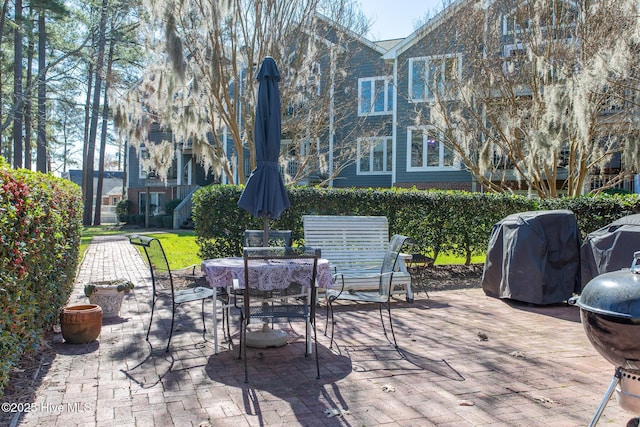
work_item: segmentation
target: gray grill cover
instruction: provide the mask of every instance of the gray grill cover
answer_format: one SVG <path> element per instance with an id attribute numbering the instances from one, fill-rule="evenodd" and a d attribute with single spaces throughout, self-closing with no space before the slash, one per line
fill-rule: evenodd
<path id="1" fill-rule="evenodd" d="M 481 283 L 485 294 L 494 297 L 511 299 L 536 304 L 552 304 L 567 300 L 579 289 L 580 249 L 580 237 L 575 216 L 570 210 L 552 210 L 525 212 L 509 215 L 493 226 Z"/>
<path id="2" fill-rule="evenodd" d="M 583 288 L 592 278 L 604 273 L 617 271 L 631 266 L 634 256 L 634 252 L 640 250 L 640 213 L 623 217 L 598 230 L 587 235 L 581 247 L 581 279 Z"/>

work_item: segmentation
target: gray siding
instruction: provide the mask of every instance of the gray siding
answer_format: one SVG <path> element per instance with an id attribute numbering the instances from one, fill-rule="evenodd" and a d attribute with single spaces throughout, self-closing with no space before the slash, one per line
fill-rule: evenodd
<path id="1" fill-rule="evenodd" d="M 370 136 L 392 136 L 392 114 L 365 116 L 358 116 L 358 89 L 359 79 L 387 76 L 392 76 L 393 71 L 392 64 L 385 63 L 382 57 L 382 52 L 355 38 L 350 40 L 345 50 L 349 53 L 348 62 L 343 65 L 348 76 L 343 85 L 336 88 L 336 119 L 340 123 L 335 132 L 335 142 L 337 146 L 354 146 L 359 138 Z M 356 165 L 352 164 L 341 172 L 339 176 L 332 184 L 336 187 L 390 187 L 392 183 L 392 174 L 362 174 L 358 175 Z"/>

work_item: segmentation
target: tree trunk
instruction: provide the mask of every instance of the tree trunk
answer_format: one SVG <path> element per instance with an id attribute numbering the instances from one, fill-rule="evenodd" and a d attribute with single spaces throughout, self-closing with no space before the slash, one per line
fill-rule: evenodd
<path id="1" fill-rule="evenodd" d="M 83 225 L 91 225 L 93 201 L 93 181 L 95 150 L 95 145 L 97 133 L 98 119 L 100 107 L 101 90 L 102 82 L 102 74 L 106 41 L 107 0 L 102 1 L 96 64 L 95 71 L 95 83 L 93 93 L 93 98 L 89 134 L 85 159 L 84 168 L 87 177 L 84 190 L 84 202 Z"/>
<path id="2" fill-rule="evenodd" d="M 48 153 L 46 139 L 46 39 L 45 14 L 42 8 L 39 13 L 38 22 L 39 33 L 38 46 L 38 68 L 39 72 L 38 79 L 38 93 L 37 130 L 37 170 L 44 173 L 49 172 L 47 165 Z"/>
<path id="3" fill-rule="evenodd" d="M 33 36 L 30 32 L 27 32 L 28 36 L 27 55 L 26 93 L 24 100 L 24 167 L 30 170 L 32 161 L 31 138 L 32 140 L 32 101 L 31 92 L 33 76 L 33 62 L 35 47 Z M 29 21 L 31 21 L 33 14 L 33 9 L 30 5 L 29 16 Z"/>
<path id="4" fill-rule="evenodd" d="M 123 157 L 122 169 L 123 173 L 122 190 L 122 200 L 127 200 L 128 198 L 127 194 L 126 193 L 127 172 L 128 154 L 129 146 L 125 140 L 123 144 L 122 159 Z"/>
<path id="5" fill-rule="evenodd" d="M 114 38 L 111 38 L 109 48 L 107 63 L 107 69 L 105 77 L 104 98 L 102 117 L 101 137 L 100 144 L 99 167 L 94 220 L 94 225 L 101 225 L 101 213 L 102 197 L 103 181 L 105 157 L 108 121 L 109 111 L 108 98 L 109 82 L 110 84 L 114 46 Z"/>
<path id="6" fill-rule="evenodd" d="M 23 125 L 23 108 L 22 77 L 22 33 L 21 29 L 22 19 L 22 0 L 15 0 L 15 19 L 14 40 L 14 110 L 13 125 L 14 169 L 22 168 L 23 164 L 23 141 L 22 137 Z"/>
<path id="7" fill-rule="evenodd" d="M 7 11 L 9 0 L 4 0 L 2 8 L 2 14 L 0 17 L 0 45 L 2 45 L 6 19 Z M 0 69 L 0 94 L 3 93 L 3 71 L 1 66 Z M 3 140 L 2 136 L 4 135 L 0 131 L 0 154 L 4 153 Z M 2 50 L 0 50 L 0 63 L 4 63 L 4 54 Z M 0 119 L 3 115 L 3 107 L 1 102 L 0 105 Z"/>
<path id="8" fill-rule="evenodd" d="M 85 102 L 84 132 L 83 139 L 83 159 L 87 158 L 88 149 L 90 120 L 91 114 L 91 102 L 93 86 L 93 75 L 94 67 L 92 62 L 90 62 L 88 68 L 88 77 L 87 90 Z M 84 190 L 87 186 L 88 176 L 89 175 L 83 163 L 82 174 L 82 184 L 83 196 L 84 194 Z"/>

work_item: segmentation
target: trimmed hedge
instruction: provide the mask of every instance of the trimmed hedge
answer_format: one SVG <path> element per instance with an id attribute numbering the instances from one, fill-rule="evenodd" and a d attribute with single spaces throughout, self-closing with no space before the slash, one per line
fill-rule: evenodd
<path id="1" fill-rule="evenodd" d="M 575 213 L 583 237 L 587 234 L 623 216 L 640 212 L 640 200 L 637 195 L 605 195 L 541 200 L 503 193 L 475 193 L 456 191 L 423 191 L 412 189 L 329 189 L 313 187 L 288 187 L 288 194 L 292 206 L 282 214 L 279 219 L 269 221 L 272 229 L 291 229 L 295 243 L 303 243 L 302 215 L 309 214 L 342 215 L 384 215 L 389 219 L 390 233 L 404 234 L 413 238 L 415 245 L 412 251 L 422 253 L 436 259 L 439 253 L 452 253 L 465 257 L 469 264 L 472 255 L 485 254 L 493 225 L 509 214 L 542 209 L 569 209 Z M 243 187 L 231 185 L 214 185 L 201 188 L 194 195 L 193 215 L 200 255 L 203 259 L 241 255 L 244 229 L 263 229 L 263 220 L 252 216 L 237 206 Z"/>
<path id="2" fill-rule="evenodd" d="M 36 348 L 43 331 L 57 323 L 60 308 L 66 304 L 72 291 L 78 262 L 83 207 L 81 189 L 70 181 L 31 171 L 10 169 L 0 156 L 0 270 L 0 397 L 6 384 L 10 370 L 19 360 L 24 352 Z"/>

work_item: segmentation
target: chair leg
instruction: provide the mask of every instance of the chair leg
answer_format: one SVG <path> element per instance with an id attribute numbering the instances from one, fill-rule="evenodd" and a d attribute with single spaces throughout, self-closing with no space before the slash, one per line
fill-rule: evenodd
<path id="1" fill-rule="evenodd" d="M 304 343 L 305 349 L 305 357 L 308 357 L 310 354 L 310 344 L 309 346 L 310 341 L 309 340 L 311 332 L 312 327 L 310 314 L 309 315 L 309 316 L 305 321 L 305 345 Z M 311 314 L 311 307 L 307 307 L 309 308 L 309 314 L 310 312 Z M 309 301 L 308 299 L 307 302 Z"/>
<path id="2" fill-rule="evenodd" d="M 398 347 L 393 326 L 392 318 L 391 313 L 391 304 L 389 301 L 387 304 L 387 308 L 390 326 L 391 331 L 395 348 L 399 348 Z"/>
<path id="3" fill-rule="evenodd" d="M 148 341 L 149 339 L 150 330 L 152 323 L 154 312 L 155 305 L 156 299 L 154 295 L 152 298 L 152 302 L 151 315 L 150 319 L 146 336 L 146 340 Z"/>
<path id="4" fill-rule="evenodd" d="M 334 336 L 335 324 L 334 315 L 332 303 L 333 301 L 330 299 L 327 300 L 328 306 L 328 310 L 330 313 L 332 329 L 331 330 L 330 345 L 330 349 L 332 349 L 333 342 L 334 340 Z M 326 334 L 326 327 L 325 329 L 325 336 Z M 328 317 L 327 315 L 327 321 L 328 319 L 329 315 Z"/>
<path id="5" fill-rule="evenodd" d="M 245 383 L 248 383 L 248 371 L 247 360 L 248 358 L 246 352 L 246 333 L 247 327 L 246 323 L 243 323 L 242 327 L 241 336 L 241 352 L 244 353 L 244 361 L 245 379 Z"/>
<path id="6" fill-rule="evenodd" d="M 316 323 L 314 318 L 313 325 L 313 334 L 315 350 L 316 361 L 317 375 L 316 379 L 320 379 L 319 355 L 318 352 L 317 331 Z"/>
<path id="7" fill-rule="evenodd" d="M 382 312 L 382 303 L 379 303 L 379 311 L 381 323 L 383 328 L 383 332 L 385 337 L 388 341 L 390 341 L 388 337 L 384 320 Z"/>
<path id="8" fill-rule="evenodd" d="M 226 328 L 228 339 L 231 346 L 231 342 L 232 344 L 230 329 L 230 310 L 227 306 L 226 311 Z M 223 312 L 223 316 L 224 318 L 224 314 Z"/>
<path id="9" fill-rule="evenodd" d="M 225 326 L 226 320 L 226 307 L 222 307 L 221 309 L 222 317 L 222 327 L 223 335 L 225 342 L 227 339 L 227 330 Z M 214 313 L 215 316 L 217 316 L 217 313 Z"/>
<path id="10" fill-rule="evenodd" d="M 326 308 L 325 325 L 324 336 L 328 335 L 327 334 L 327 331 L 329 319 L 329 313 L 330 305 L 329 298 L 326 298 Z"/>
<path id="11" fill-rule="evenodd" d="M 238 359 L 242 359 L 242 351 L 244 339 L 243 340 L 244 322 L 244 317 L 241 313 L 240 318 L 240 327 L 241 327 L 239 339 L 239 344 Z"/>
<path id="12" fill-rule="evenodd" d="M 204 304 L 205 300 L 203 297 L 202 302 L 201 313 L 203 325 L 203 338 L 206 332 L 205 314 L 204 309 Z"/>
<path id="13" fill-rule="evenodd" d="M 176 307 L 174 303 L 172 306 L 172 314 L 170 331 L 167 346 L 165 351 L 168 352 L 170 348 L 170 344 L 172 336 L 174 325 L 175 315 Z"/>

